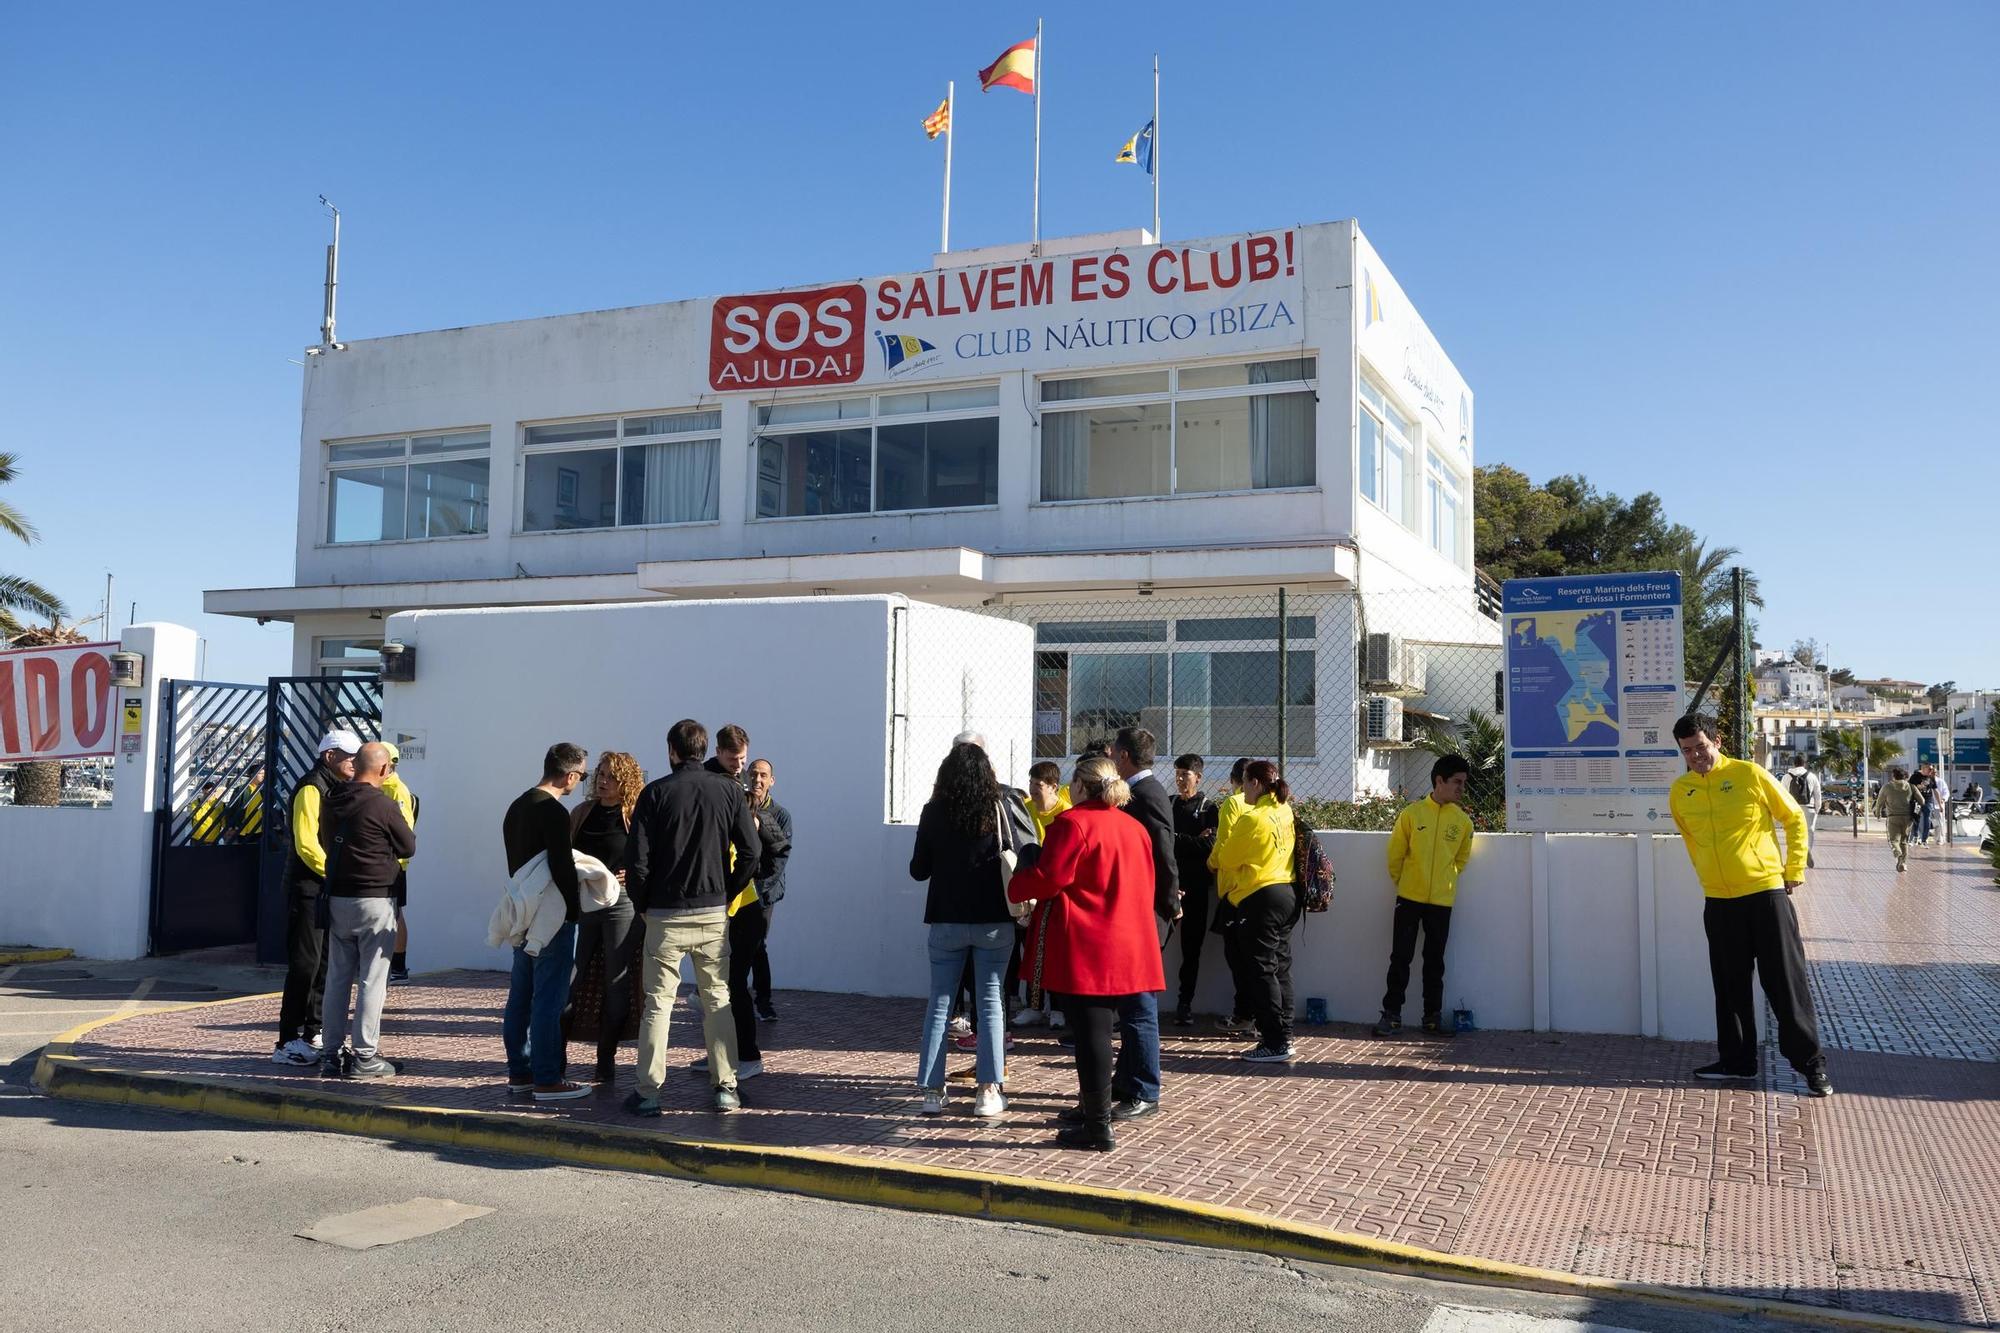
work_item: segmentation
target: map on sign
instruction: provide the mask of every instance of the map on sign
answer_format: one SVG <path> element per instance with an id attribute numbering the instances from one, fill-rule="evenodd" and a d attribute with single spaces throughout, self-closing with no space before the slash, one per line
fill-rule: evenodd
<path id="1" fill-rule="evenodd" d="M 1508 827 L 1514 831 L 1645 831 L 1670 818 L 1667 801 L 1673 779 L 1684 769 L 1670 731 L 1682 708 L 1684 673 L 1679 574 L 1666 571 L 1507 580 L 1502 589 Z"/>
<path id="2" fill-rule="evenodd" d="M 1554 749 L 1614 747 L 1620 739 L 1616 612 L 1567 610 L 1509 616 L 1507 649 L 1512 687 L 1509 703 L 1515 710 L 1514 743 L 1526 747 Z"/>

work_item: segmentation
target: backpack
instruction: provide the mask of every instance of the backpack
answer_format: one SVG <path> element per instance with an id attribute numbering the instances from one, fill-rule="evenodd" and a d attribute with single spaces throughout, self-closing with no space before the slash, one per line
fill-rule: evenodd
<path id="1" fill-rule="evenodd" d="M 1789 776 L 1789 789 L 1794 800 L 1802 809 L 1807 808 L 1811 797 L 1810 773 L 1802 771 Z"/>
<path id="2" fill-rule="evenodd" d="M 1306 913 L 1323 913 L 1330 909 L 1336 875 L 1324 849 L 1306 822 L 1294 814 L 1295 856 L 1294 885 L 1299 891 L 1302 908 Z"/>

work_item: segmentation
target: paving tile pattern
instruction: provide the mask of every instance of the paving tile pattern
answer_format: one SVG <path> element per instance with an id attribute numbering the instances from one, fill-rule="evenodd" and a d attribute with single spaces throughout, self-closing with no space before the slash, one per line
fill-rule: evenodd
<path id="1" fill-rule="evenodd" d="M 1079 1154 L 1052 1146 L 1053 1113 L 1074 1099 L 1073 1064 L 1044 1029 L 1018 1035 L 1008 1060 L 1009 1117 L 991 1125 L 968 1117 L 972 1055 L 953 1057 L 953 1100 L 945 1117 L 918 1117 L 914 1084 L 919 1016 L 915 1001 L 781 991 L 781 1021 L 763 1029 L 768 1074 L 745 1084 L 745 1112 L 715 1117 L 701 1077 L 671 1077 L 659 1121 L 634 1121 L 619 1110 L 631 1073 L 590 1099 L 545 1109 L 505 1092 L 497 1026 L 505 979 L 493 973 L 440 973 L 391 991 L 383 1049 L 410 1064 L 394 1085 L 329 1085 L 359 1098 L 631 1127 L 687 1138 L 808 1147 L 884 1159 L 1153 1192 L 1431 1248 L 1605 1277 L 1777 1297 L 1856 1310 L 2000 1327 L 2000 1066 L 1964 1053 L 1991 1047 L 1990 1022 L 1961 1028 L 1943 1005 L 1972 1001 L 1936 975 L 1993 978 L 1979 957 L 2000 958 L 2000 895 L 1966 854 L 1914 857 L 1909 875 L 1885 879 L 1862 863 L 1875 846 L 1844 849 L 1826 839 L 1803 907 L 1839 1096 L 1812 1101 L 1770 1048 L 1755 1087 L 1691 1084 L 1685 1072 L 1712 1057 L 1712 1047 L 1619 1037 L 1481 1031 L 1452 1041 L 1377 1040 L 1345 1024 L 1301 1029 L 1302 1062 L 1289 1067 L 1249 1066 L 1233 1058 L 1247 1044 L 1202 1030 L 1165 1029 L 1163 1112 L 1120 1129 L 1116 1154 Z M 330 1086 L 268 1063 L 274 1004 L 263 1001 L 130 1019 L 98 1033 L 81 1054 L 131 1068 L 249 1082 Z M 1869 1009 L 1905 992 L 1865 975 L 1871 967 L 1907 975 L 1933 1007 L 1889 1017 Z M 676 1062 L 698 1055 L 699 1021 L 683 998 L 671 1027 Z"/>

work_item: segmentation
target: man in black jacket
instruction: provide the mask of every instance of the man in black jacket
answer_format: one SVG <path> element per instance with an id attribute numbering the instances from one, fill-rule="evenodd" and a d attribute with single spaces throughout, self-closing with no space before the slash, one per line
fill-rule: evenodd
<path id="1" fill-rule="evenodd" d="M 290 793 L 288 821 L 290 849 L 282 879 L 287 908 L 286 932 L 287 970 L 281 997 L 277 1038 L 272 1057 L 274 1063 L 311 1068 L 320 1060 L 323 997 L 326 986 L 326 940 L 318 910 L 325 872 L 325 852 L 319 836 L 322 807 L 333 788 L 352 777 L 355 756 L 363 742 L 349 729 L 334 729 L 321 738 L 316 749 L 317 763 Z"/>
<path id="2" fill-rule="evenodd" d="M 1200 959 L 1208 930 L 1215 877 L 1206 864 L 1213 847 L 1218 825 L 1218 807 L 1201 789 L 1203 758 L 1190 752 L 1175 759 L 1175 795 L 1172 802 L 1174 829 L 1174 851 L 1182 909 L 1180 928 L 1182 947 L 1177 1007 L 1172 1020 L 1176 1026 L 1187 1027 L 1193 1024 L 1192 1009 L 1197 988 Z"/>
<path id="3" fill-rule="evenodd" d="M 325 887 L 329 912 L 327 977 L 324 995 L 325 1052 L 321 1065 L 322 1076 L 379 1079 L 401 1072 L 398 1065 L 379 1056 L 380 1022 L 396 928 L 394 892 L 400 870 L 399 859 L 415 855 L 415 836 L 395 802 L 381 790 L 389 769 L 388 748 L 378 741 L 362 745 L 354 759 L 354 779 L 331 790 L 318 830 L 327 857 Z M 358 997 L 354 1000 L 351 1047 L 342 1049 L 349 1033 L 349 1002 L 358 982 Z"/>
<path id="4" fill-rule="evenodd" d="M 1174 850 L 1174 826 L 1170 796 L 1151 769 L 1157 757 L 1156 738 L 1145 728 L 1131 727 L 1120 730 L 1110 748 L 1110 759 L 1132 792 L 1125 811 L 1145 828 L 1153 851 L 1156 929 L 1163 948 L 1183 910 Z M 1120 1042 L 1113 1077 L 1113 1120 L 1121 1122 L 1157 1111 L 1161 1081 L 1158 994 L 1145 991 L 1121 1003 L 1118 1015 Z"/>
<path id="5" fill-rule="evenodd" d="M 565 903 L 565 922 L 535 955 L 518 944 L 513 948 L 509 990 L 501 1026 L 511 1092 L 531 1092 L 537 1103 L 576 1099 L 590 1094 L 591 1086 L 565 1078 L 567 1053 L 560 1017 L 567 1004 L 575 954 L 580 898 L 568 817 L 561 800 L 574 792 L 588 771 L 587 753 L 577 744 L 562 742 L 547 749 L 541 783 L 516 798 L 505 813 L 502 830 L 508 874 L 513 877 L 539 855 L 545 857 L 549 878 Z"/>
<path id="6" fill-rule="evenodd" d="M 672 773 L 649 784 L 639 796 L 632 815 L 627 888 L 645 922 L 642 980 L 645 1000 L 638 1045 L 636 1089 L 624 1106 L 641 1117 L 660 1115 L 659 1095 L 666 1071 L 669 1022 L 683 957 L 693 958 L 716 1110 L 738 1109 L 736 1034 L 728 981 L 727 906 L 750 884 L 758 868 L 762 844 L 744 793 L 734 777 L 707 771 L 701 766 L 709 741 L 705 726 L 685 718 L 669 730 L 668 747 Z"/>
<path id="7" fill-rule="evenodd" d="M 778 1015 L 773 1004 L 773 991 L 767 941 L 777 903 L 785 896 L 786 872 L 792 848 L 792 818 L 788 810 L 771 798 L 776 779 L 770 759 L 758 759 L 748 768 L 750 805 L 765 848 L 756 881 L 762 925 L 750 956 L 742 965 L 754 999 L 755 1012 L 762 1021 L 777 1021 Z"/>

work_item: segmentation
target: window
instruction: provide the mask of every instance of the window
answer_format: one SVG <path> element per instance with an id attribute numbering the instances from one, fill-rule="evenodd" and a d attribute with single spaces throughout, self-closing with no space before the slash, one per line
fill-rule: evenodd
<path id="1" fill-rule="evenodd" d="M 331 677 L 354 676 L 377 676 L 380 670 L 381 639 L 336 639 L 319 639 L 315 646 L 316 674 Z"/>
<path id="2" fill-rule="evenodd" d="M 1122 727 L 1143 726 L 1155 733 L 1163 753 L 1194 752 L 1210 755 L 1273 754 L 1278 748 L 1278 624 L 1275 616 L 1181 618 L 1177 620 L 1045 621 L 1037 625 L 1035 757 L 1061 758 L 1096 740 L 1109 740 Z M 1316 616 L 1287 618 L 1285 748 L 1289 758 L 1316 755 Z"/>
<path id="3" fill-rule="evenodd" d="M 720 412 L 709 410 L 526 426 L 524 436 L 521 530 L 526 532 L 715 521 L 719 514 Z"/>
<path id="4" fill-rule="evenodd" d="M 1315 480 L 1315 358 L 1301 358 L 1046 380 L 1041 382 L 1041 499 L 1055 501 L 1312 486 Z M 1054 406 L 1107 399 L 1120 401 L 1073 408 Z"/>
<path id="5" fill-rule="evenodd" d="M 1426 506 L 1429 541 L 1432 548 L 1454 564 L 1460 564 L 1460 484 L 1456 475 L 1435 450 L 1427 450 Z"/>
<path id="6" fill-rule="evenodd" d="M 756 516 L 791 517 L 985 506 L 997 504 L 999 436 L 997 384 L 843 399 L 788 402 L 758 408 Z"/>
<path id="7" fill-rule="evenodd" d="M 327 442 L 328 487 L 326 541 L 337 544 L 483 534 L 488 530 L 490 434 L 482 430 L 390 438 Z"/>
<path id="8" fill-rule="evenodd" d="M 1374 384 L 1364 378 L 1361 382 L 1360 442 L 1359 459 L 1361 493 L 1405 525 L 1409 526 L 1408 472 L 1415 427 Z"/>

